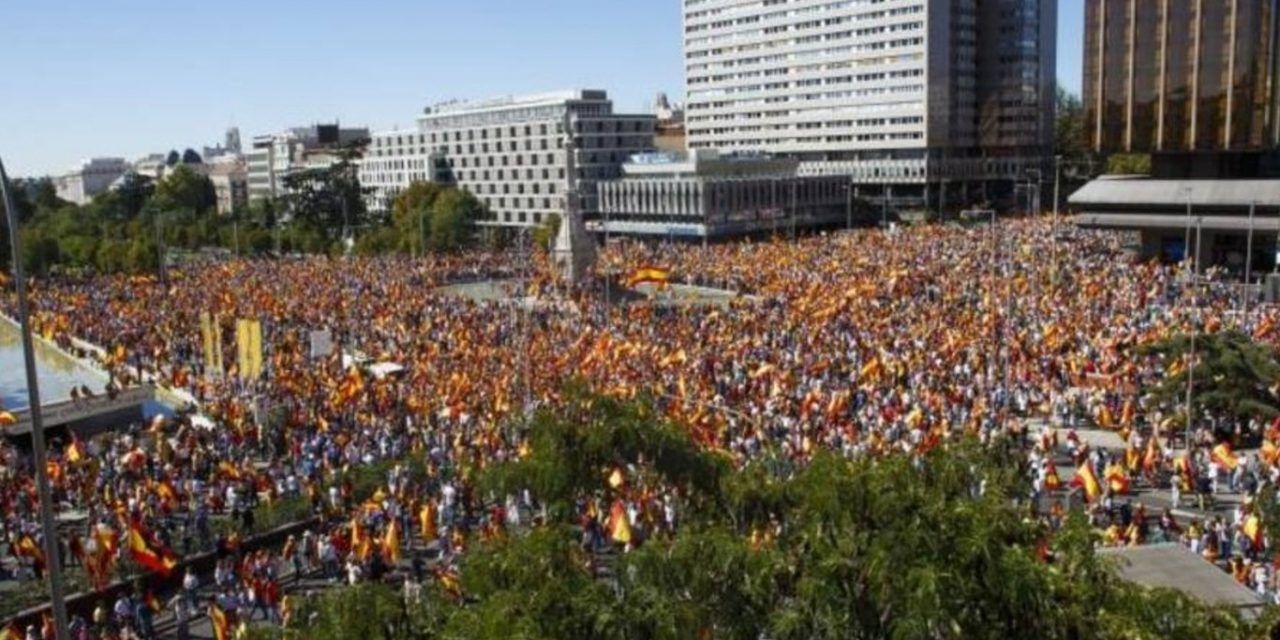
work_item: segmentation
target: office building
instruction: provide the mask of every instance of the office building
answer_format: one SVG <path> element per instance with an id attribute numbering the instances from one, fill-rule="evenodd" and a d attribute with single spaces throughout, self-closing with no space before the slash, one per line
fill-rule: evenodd
<path id="1" fill-rule="evenodd" d="M 441 153 L 427 143 L 427 134 L 415 130 L 374 133 L 366 150 L 359 162 L 359 179 L 362 187 L 368 190 L 365 200 L 369 212 L 388 213 L 396 196 L 414 182 L 450 182 L 448 167 Z"/>
<path id="2" fill-rule="evenodd" d="M 1276 123 L 1280 94 L 1277 78 L 1277 12 L 1274 0 L 1085 0 L 1084 100 L 1087 142 L 1094 151 L 1104 154 L 1118 153 L 1242 152 L 1275 148 L 1280 140 L 1280 130 Z"/>
<path id="3" fill-rule="evenodd" d="M 293 172 L 313 168 L 324 168 L 340 160 L 339 151 L 351 145 L 361 143 L 369 138 L 368 128 L 342 128 L 336 123 L 288 129 L 278 133 L 254 136 L 251 147 L 245 155 L 246 160 L 249 197 L 250 201 L 278 197 L 286 194 L 284 179 Z"/>
<path id="4" fill-rule="evenodd" d="M 54 178 L 54 184 L 59 198 L 78 205 L 88 204 L 95 196 L 109 189 L 112 184 L 130 170 L 130 164 L 121 158 L 95 158 L 86 161 L 72 171 Z"/>
<path id="5" fill-rule="evenodd" d="M 800 174 L 849 175 L 865 196 L 879 189 L 903 206 L 943 209 L 981 199 L 1007 197 L 1014 181 L 1025 180 L 1029 170 L 1045 170 L 1053 141 L 1056 29 L 1056 2 L 1049 0 L 778 0 L 748 3 L 737 0 L 684 0 L 686 123 L 689 148 L 739 152 L 762 152 L 801 160 Z"/>
<path id="6" fill-rule="evenodd" d="M 1086 0 L 1084 64 L 1085 134 L 1089 148 L 1104 156 L 1119 153 L 1150 154 L 1152 166 L 1148 176 L 1103 176 L 1070 195 L 1079 227 L 1138 232 L 1140 258 L 1177 262 L 1192 258 L 1202 265 L 1214 265 L 1251 280 L 1275 267 L 1276 185 L 1280 176 L 1280 130 L 1276 121 L 1280 100 L 1277 65 L 1277 9 L 1275 0 Z"/>
<path id="7" fill-rule="evenodd" d="M 589 222 L 588 229 L 604 236 L 617 234 L 674 239 L 705 239 L 735 235 L 776 232 L 852 222 L 853 206 L 848 179 L 842 176 L 797 176 L 798 161 L 758 156 L 722 156 L 713 150 L 696 150 L 683 155 L 666 152 L 636 155 L 622 167 L 624 178 L 598 183 L 599 217 Z"/>
<path id="8" fill-rule="evenodd" d="M 481 224 L 501 226 L 527 226 L 541 224 L 550 213 L 562 214 L 570 202 L 566 196 L 571 189 L 579 193 L 578 204 L 587 215 L 596 210 L 596 182 L 620 177 L 622 164 L 633 154 L 653 150 L 655 116 L 616 114 L 605 91 L 577 90 L 471 102 L 452 102 L 431 106 L 418 121 L 417 139 L 412 144 L 399 142 L 384 155 L 376 145 L 368 159 L 377 164 L 381 159 L 399 162 L 405 175 L 396 177 L 402 186 L 412 173 L 428 173 L 433 153 L 437 160 L 437 176 L 475 195 L 492 215 Z M 575 150 L 570 159 L 565 145 L 570 137 Z"/>

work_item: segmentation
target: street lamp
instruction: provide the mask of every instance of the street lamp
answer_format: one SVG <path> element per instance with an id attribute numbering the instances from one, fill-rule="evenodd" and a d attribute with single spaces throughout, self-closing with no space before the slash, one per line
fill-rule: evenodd
<path id="1" fill-rule="evenodd" d="M 45 442 L 30 320 L 25 277 L 22 269 L 17 208 L 12 197 L 11 188 L 1 160 L 0 162 L 0 190 L 7 213 L 13 264 L 13 278 L 15 283 L 31 419 L 33 456 L 40 509 L 46 570 L 48 576 L 56 636 L 60 640 L 69 639 L 66 607 L 63 590 L 58 539 L 54 522 L 52 499 L 47 471 Z"/>

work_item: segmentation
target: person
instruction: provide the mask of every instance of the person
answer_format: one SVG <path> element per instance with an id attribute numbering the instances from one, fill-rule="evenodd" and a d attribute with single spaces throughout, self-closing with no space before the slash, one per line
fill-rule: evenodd
<path id="1" fill-rule="evenodd" d="M 196 575 L 192 567 L 189 566 L 185 571 L 182 582 L 182 595 L 185 597 L 188 607 L 193 610 L 198 606 L 198 591 L 200 584 L 199 579 Z"/>

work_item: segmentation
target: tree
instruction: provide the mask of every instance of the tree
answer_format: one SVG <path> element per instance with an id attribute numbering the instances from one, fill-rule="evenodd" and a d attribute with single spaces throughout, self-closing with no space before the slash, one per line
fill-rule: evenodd
<path id="1" fill-rule="evenodd" d="M 1197 336 L 1195 340 L 1195 361 L 1188 367 L 1186 363 L 1192 351 L 1191 336 L 1178 335 L 1142 348 L 1144 354 L 1161 356 L 1175 374 L 1166 376 L 1150 391 L 1157 400 L 1168 405 L 1179 406 L 1185 397 L 1189 374 L 1191 378 L 1193 411 L 1210 411 L 1214 415 L 1247 420 L 1254 417 L 1273 418 L 1280 414 L 1280 402 L 1273 390 L 1280 381 L 1280 358 L 1272 346 L 1256 342 L 1236 330 Z"/>
<path id="2" fill-rule="evenodd" d="M 441 193 L 432 205 L 430 223 L 430 241 L 433 248 L 438 251 L 454 251 L 470 243 L 475 221 L 483 215 L 483 206 L 470 193 L 454 188 Z"/>
<path id="3" fill-rule="evenodd" d="M 392 204 L 392 224 L 402 241 L 400 248 L 405 251 L 424 250 L 428 241 L 426 230 L 429 224 L 433 207 L 439 196 L 449 188 L 438 183 L 415 181 L 398 194 Z"/>
<path id="4" fill-rule="evenodd" d="M 1147 154 L 1113 154 L 1107 158 L 1106 173 L 1116 175 L 1149 175 L 1151 171 L 1151 156 Z"/>
<path id="5" fill-rule="evenodd" d="M 384 638 L 702 638 L 795 640 L 860 638 L 1101 639 L 1110 637 L 1247 639 L 1272 630 L 1276 615 L 1250 627 L 1232 609 L 1207 607 L 1178 592 L 1134 586 L 1120 579 L 1113 566 L 1096 555 L 1093 529 L 1081 513 L 1072 513 L 1063 529 L 1053 534 L 1018 505 L 1028 489 L 1025 477 L 1004 453 L 1006 441 L 985 445 L 966 437 L 951 438 L 929 453 L 850 460 L 824 452 L 793 473 L 755 462 L 735 472 L 721 455 L 702 448 L 650 398 L 627 401 L 595 396 L 578 384 L 563 390 L 561 408 L 540 410 L 529 423 L 508 426 L 528 433 L 528 456 L 480 469 L 477 494 L 501 497 L 527 488 L 545 504 L 547 518 L 530 529 L 470 542 L 458 570 L 462 597 L 429 587 L 423 605 L 381 619 L 399 621 L 383 628 Z M 637 520 L 631 553 L 593 554 L 580 543 L 575 519 L 588 501 L 608 502 L 641 489 L 674 499 L 682 524 L 671 537 L 648 535 L 644 518 Z M 313 606 L 322 623 L 304 624 L 299 637 L 363 637 L 372 632 L 366 619 L 340 612 L 376 612 L 396 597 L 385 587 L 360 587 L 346 600 L 343 591 L 327 594 Z M 621 486 L 609 483 L 610 469 L 627 471 Z M 331 625 L 333 616 L 351 620 Z"/>
<path id="6" fill-rule="evenodd" d="M 1090 153 L 1086 134 L 1084 128 L 1084 113 L 1083 106 L 1078 96 L 1070 92 L 1060 85 L 1056 85 L 1055 146 L 1056 154 L 1062 156 L 1064 161 L 1079 162 L 1086 159 Z"/>
<path id="7" fill-rule="evenodd" d="M 553 213 L 545 218 L 542 224 L 535 229 L 533 236 L 534 242 L 539 246 L 546 250 L 550 250 L 558 234 L 561 221 L 559 214 Z"/>
<path id="8" fill-rule="evenodd" d="M 284 178 L 285 186 L 289 194 L 292 223 L 305 227 L 309 234 L 318 234 L 328 245 L 342 238 L 344 233 L 370 222 L 364 202 L 365 191 L 359 183 L 354 164 L 347 160 L 342 160 L 328 167 L 315 168 L 293 173 Z"/>
<path id="9" fill-rule="evenodd" d="M 179 154 L 176 150 L 171 150 L 168 154 L 166 158 L 165 164 L 169 167 L 173 167 L 179 164 L 181 160 L 181 156 Z"/>
<path id="10" fill-rule="evenodd" d="M 216 192 L 209 178 L 185 165 L 179 165 L 168 173 L 155 188 L 149 209 L 167 212 L 178 212 L 192 216 L 204 215 L 216 207 Z"/>
<path id="11" fill-rule="evenodd" d="M 203 160 L 199 153 L 188 147 L 182 154 L 181 162 L 185 165 L 196 165 L 203 164 Z"/>

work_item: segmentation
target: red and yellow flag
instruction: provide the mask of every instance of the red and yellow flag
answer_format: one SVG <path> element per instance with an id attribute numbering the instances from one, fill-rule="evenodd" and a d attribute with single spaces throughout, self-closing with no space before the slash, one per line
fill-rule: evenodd
<path id="1" fill-rule="evenodd" d="M 139 565 L 148 570 L 156 572 L 166 576 L 170 574 L 176 566 L 178 561 L 176 556 L 173 552 L 158 541 L 145 534 L 139 525 L 133 524 L 129 529 L 127 542 L 131 556 Z"/>
<path id="2" fill-rule="evenodd" d="M 632 539 L 632 534 L 626 509 L 621 500 L 617 500 L 612 505 L 607 525 L 607 529 L 610 539 L 616 542 L 624 544 L 630 543 Z"/>
<path id="3" fill-rule="evenodd" d="M 209 617 L 213 628 L 215 640 L 231 640 L 231 633 L 230 622 L 225 612 L 216 604 L 211 604 L 209 608 Z"/>
<path id="4" fill-rule="evenodd" d="M 1234 471 L 1239 463 L 1238 459 L 1232 450 L 1231 446 L 1227 442 L 1222 442 L 1213 448 L 1211 452 L 1211 459 L 1218 464 L 1229 471 Z"/>
<path id="5" fill-rule="evenodd" d="M 1101 496 L 1101 486 L 1091 465 L 1085 460 L 1078 469 L 1075 476 L 1071 482 L 1071 486 L 1082 488 L 1087 502 L 1093 502 Z"/>

